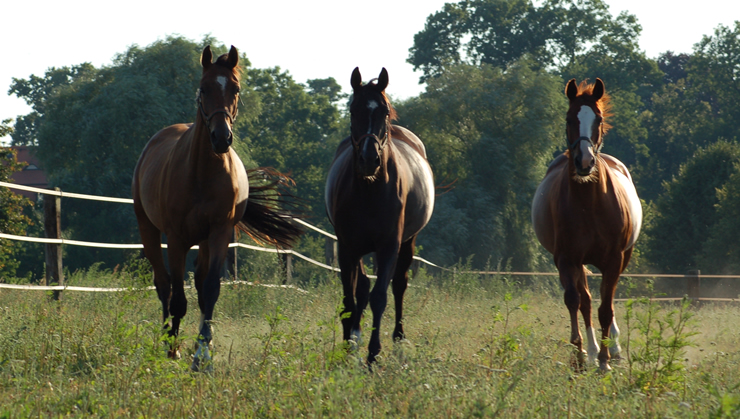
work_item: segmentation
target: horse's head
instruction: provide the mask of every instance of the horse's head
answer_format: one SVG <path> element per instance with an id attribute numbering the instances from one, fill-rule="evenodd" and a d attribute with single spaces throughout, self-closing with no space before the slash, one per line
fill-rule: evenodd
<path id="1" fill-rule="evenodd" d="M 355 68 L 351 77 L 351 85 L 353 89 L 353 96 L 350 104 L 351 124 L 351 138 L 354 154 L 356 174 L 369 181 L 375 180 L 385 165 L 388 154 L 384 152 L 390 139 L 391 121 L 395 119 L 396 115 L 384 91 L 388 84 L 388 73 L 384 67 L 381 71 L 378 79 L 363 85 L 359 68 Z"/>
<path id="2" fill-rule="evenodd" d="M 201 61 L 203 71 L 197 98 L 200 115 L 210 134 L 211 144 L 214 152 L 221 154 L 227 152 L 233 140 L 232 128 L 238 112 L 238 105 L 240 88 L 238 62 L 238 53 L 236 48 L 232 46 L 228 54 L 221 55 L 214 63 L 210 46 L 206 46 L 202 54 Z"/>
<path id="3" fill-rule="evenodd" d="M 604 118 L 610 115 L 609 110 L 609 98 L 605 91 L 604 84 L 601 79 L 597 78 L 595 84 L 589 84 L 584 80 L 578 86 L 573 78 L 566 84 L 565 93 L 569 100 L 569 107 L 566 118 L 566 138 L 571 160 L 574 164 L 577 179 L 586 181 L 591 178 L 595 167 L 596 157 L 602 146 L 602 138 L 610 126 L 604 122 Z"/>

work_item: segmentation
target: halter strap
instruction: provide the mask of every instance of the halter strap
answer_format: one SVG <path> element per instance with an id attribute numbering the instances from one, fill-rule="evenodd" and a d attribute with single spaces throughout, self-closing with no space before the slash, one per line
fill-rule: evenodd
<path id="1" fill-rule="evenodd" d="M 366 138 L 370 138 L 374 140 L 379 143 L 380 147 L 380 151 L 382 151 L 387 143 L 390 135 L 390 124 L 388 123 L 388 119 L 386 116 L 386 131 L 382 141 L 379 137 L 374 134 L 368 133 L 361 135 L 356 141 L 354 137 L 351 137 L 353 145 L 359 146 L 360 143 Z"/>
<path id="2" fill-rule="evenodd" d="M 583 141 L 587 141 L 591 146 L 594 150 L 594 154 L 598 154 L 600 151 L 602 145 L 603 147 L 603 143 L 598 147 L 595 146 L 592 140 L 588 137 L 582 137 L 584 136 L 580 137 L 574 142 L 572 144 L 568 143 L 568 140 L 566 136 L 566 144 L 568 149 L 572 152 L 574 152 L 576 148 L 582 140 Z"/>
<path id="3" fill-rule="evenodd" d="M 238 115 L 238 107 L 233 116 L 226 108 L 218 108 L 212 111 L 209 116 L 206 112 L 202 103 L 200 89 L 198 92 L 197 99 L 198 107 L 202 116 L 205 120 L 207 126 L 210 130 L 210 122 L 213 117 L 217 114 L 222 113 L 227 116 L 231 125 L 233 125 L 235 119 Z"/>

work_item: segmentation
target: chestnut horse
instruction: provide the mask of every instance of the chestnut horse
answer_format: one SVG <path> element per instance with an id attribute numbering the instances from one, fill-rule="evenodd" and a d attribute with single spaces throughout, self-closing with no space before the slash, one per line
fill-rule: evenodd
<path id="1" fill-rule="evenodd" d="M 392 278 L 396 313 L 396 319 L 393 340 L 400 340 L 405 337 L 402 323 L 403 299 L 408 280 L 407 272 L 412 262 L 416 237 L 432 216 L 435 190 L 431 168 L 427 160 L 425 147 L 419 138 L 407 129 L 390 124 L 397 117 L 384 91 L 388 83 L 388 72 L 383 68 L 377 81 L 363 85 L 359 69 L 355 68 L 351 77 L 353 96 L 350 104 L 351 124 L 351 135 L 343 140 L 338 147 L 328 175 L 325 192 L 327 213 L 338 237 L 338 257 L 344 294 L 344 313 L 349 313 L 349 317 L 342 317 L 344 340 L 359 343 L 362 314 L 369 301 L 373 316 L 372 329 L 367 360 L 371 365 L 381 350 L 380 337 L 380 323 L 387 304 L 387 289 Z M 376 252 L 376 269 L 377 279 L 371 293 L 369 280 L 362 263 L 362 256 L 372 252 Z"/>
<path id="2" fill-rule="evenodd" d="M 204 49 L 201 57 L 202 75 L 197 97 L 198 110 L 195 123 L 172 125 L 161 130 L 150 139 L 141 154 L 133 176 L 132 191 L 135 212 L 146 258 L 152 263 L 157 293 L 162 305 L 164 323 L 172 338 L 178 335 L 180 322 L 188 309 L 183 287 L 186 255 L 191 246 L 199 245 L 194 281 L 197 290 L 201 319 L 196 352 L 191 368 L 196 371 L 211 369 L 209 349 L 212 338 L 211 321 L 220 290 L 220 274 L 235 225 L 263 242 L 284 246 L 289 245 L 300 233 L 283 211 L 272 209 L 269 204 L 278 201 L 275 183 L 259 187 L 256 203 L 250 193 L 248 173 L 239 157 L 230 146 L 233 139 L 232 130 L 238 109 L 240 84 L 237 49 L 232 46 L 230 52 L 219 57 L 215 63 L 209 46 Z M 167 236 L 170 274 L 166 271 L 161 248 L 161 233 Z M 169 352 L 170 357 L 179 357 L 177 346 L 172 345 Z M 171 328 L 166 324 L 172 315 Z"/>
<path id="3" fill-rule="evenodd" d="M 603 120 L 610 115 L 609 98 L 600 79 L 591 85 L 583 82 L 578 86 L 574 79 L 568 82 L 565 91 L 569 101 L 569 109 L 566 116 L 567 151 L 551 163 L 543 180 L 537 189 L 532 204 L 532 219 L 535 232 L 541 244 L 553 255 L 564 291 L 564 301 L 570 313 L 571 327 L 571 342 L 577 349 L 578 368 L 584 367 L 582 340 L 578 323 L 578 311 L 580 307 L 586 328 L 589 364 L 593 365 L 598 357 L 600 370 L 610 370 L 608 360 L 619 355 L 620 348 L 617 342 L 619 331 L 614 318 L 613 298 L 620 275 L 628 264 L 641 227 L 642 217 L 641 205 L 627 168 L 618 159 L 600 152 L 603 136 L 610 126 Z M 591 319 L 591 296 L 588 286 L 585 264 L 590 264 L 601 270 L 602 280 L 600 290 L 601 302 L 598 312 L 602 338 L 597 342 Z M 615 344 L 608 348 L 606 339 L 611 337 Z"/>

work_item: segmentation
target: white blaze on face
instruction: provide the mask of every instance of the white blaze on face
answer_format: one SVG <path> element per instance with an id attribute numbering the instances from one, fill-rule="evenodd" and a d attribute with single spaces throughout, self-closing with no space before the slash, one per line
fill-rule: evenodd
<path id="1" fill-rule="evenodd" d="M 227 81 L 226 77 L 222 76 L 218 76 L 216 79 L 217 82 L 221 88 L 221 91 L 224 96 L 225 96 L 225 91 L 227 83 Z"/>
<path id="2" fill-rule="evenodd" d="M 591 107 L 583 105 L 581 108 L 577 116 L 578 117 L 580 130 L 578 135 L 581 137 L 591 138 L 594 124 L 596 119 L 596 115 Z M 585 141 L 580 141 L 580 147 L 582 155 L 582 167 L 589 167 L 594 157 L 591 145 Z"/>
<path id="3" fill-rule="evenodd" d="M 372 127 L 373 129 L 372 122 L 372 114 L 375 109 L 378 108 L 378 103 L 373 100 L 369 100 L 367 104 L 367 109 L 371 110 L 370 111 L 369 116 L 369 123 L 368 130 L 367 134 L 372 134 Z"/>

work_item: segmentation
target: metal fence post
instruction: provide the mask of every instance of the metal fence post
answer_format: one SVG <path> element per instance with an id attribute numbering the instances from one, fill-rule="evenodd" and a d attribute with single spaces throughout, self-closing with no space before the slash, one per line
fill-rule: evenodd
<path id="1" fill-rule="evenodd" d="M 44 225 L 46 238 L 61 239 L 61 197 L 47 194 L 44 194 Z M 64 281 L 63 275 L 62 248 L 61 244 L 47 243 L 45 246 L 45 256 L 46 266 L 45 279 L 46 285 L 63 285 Z M 54 291 L 53 298 L 58 301 L 61 297 L 61 291 Z M 54 190 L 60 191 L 59 187 Z"/>

